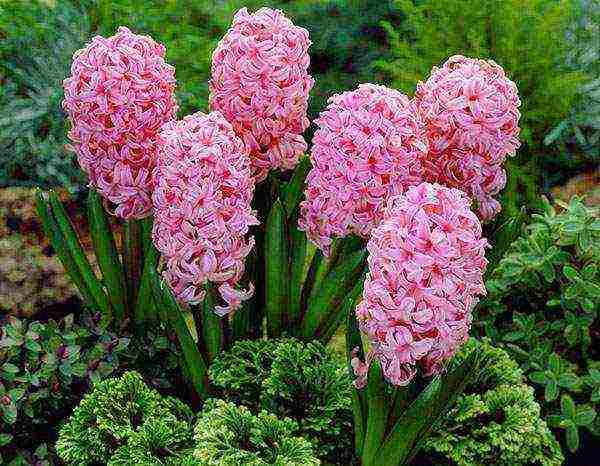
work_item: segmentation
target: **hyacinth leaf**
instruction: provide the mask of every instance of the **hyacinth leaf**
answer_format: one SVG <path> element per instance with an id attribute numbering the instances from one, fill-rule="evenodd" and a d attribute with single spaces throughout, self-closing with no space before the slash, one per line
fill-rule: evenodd
<path id="1" fill-rule="evenodd" d="M 200 399 L 204 399 L 208 392 L 207 366 L 197 346 L 189 329 L 183 313 L 169 289 L 160 279 L 158 274 L 155 269 L 149 271 L 152 289 L 157 306 L 161 307 L 176 333 L 183 354 L 193 387 Z"/>
<path id="2" fill-rule="evenodd" d="M 288 261 L 288 240 L 286 234 L 285 215 L 283 207 L 278 198 L 273 205 L 269 214 L 266 227 L 265 246 L 265 306 L 267 322 L 267 329 L 269 337 L 277 337 L 281 335 L 282 327 L 287 319 L 285 314 L 287 313 L 289 280 L 288 273 L 289 266 Z"/>
<path id="3" fill-rule="evenodd" d="M 332 241 L 330 254 L 327 258 L 323 254 L 319 254 L 321 260 L 316 263 L 316 270 L 314 275 L 312 287 L 309 300 L 315 299 L 314 298 L 320 290 L 323 281 L 333 267 L 338 257 L 341 248 L 340 244 L 342 240 L 337 238 Z"/>
<path id="4" fill-rule="evenodd" d="M 307 238 L 305 234 L 294 226 L 290 226 L 291 248 L 290 281 L 290 298 L 289 302 L 290 324 L 294 329 L 299 322 L 301 317 L 302 305 L 302 297 L 304 287 L 312 261 L 316 252 L 316 248 Z"/>
<path id="5" fill-rule="evenodd" d="M 236 341 L 240 339 L 249 338 L 251 335 L 251 319 L 255 319 L 258 318 L 258 310 L 256 310 L 254 305 L 256 301 L 256 289 L 255 294 L 248 300 L 243 302 L 241 308 L 234 313 L 231 322 L 231 335 L 232 341 Z M 256 271 L 256 254 L 250 253 L 246 259 L 246 271 L 249 276 L 253 276 L 251 272 Z"/>
<path id="6" fill-rule="evenodd" d="M 352 399 L 354 423 L 355 435 L 355 445 L 357 457 L 361 457 L 364 440 L 364 434 L 366 426 L 366 417 L 367 411 L 365 390 L 358 390 L 352 387 Z M 353 379 L 354 375 L 351 363 L 353 352 L 356 348 L 356 357 L 364 361 L 365 356 L 361 337 L 356 318 L 355 312 L 348 312 L 346 323 L 346 341 L 347 363 L 349 374 Z"/>
<path id="7" fill-rule="evenodd" d="M 215 290 L 212 285 L 208 284 L 205 286 L 206 294 L 201 306 L 202 310 L 201 313 L 202 318 L 201 322 L 203 341 L 206 348 L 208 361 L 211 363 L 221 350 L 224 342 L 223 326 L 223 321 L 227 317 L 219 317 L 214 311 L 217 303 Z"/>
<path id="8" fill-rule="evenodd" d="M 374 464 L 374 460 L 383 443 L 385 434 L 389 405 L 385 390 L 385 382 L 382 373 L 379 361 L 375 358 L 369 366 L 367 392 L 367 416 L 365 437 L 362 454 L 362 464 L 365 466 L 370 466 Z"/>
<path id="9" fill-rule="evenodd" d="M 329 314 L 328 318 L 317 332 L 318 340 L 325 345 L 329 342 L 339 327 L 347 318 L 348 314 L 353 313 L 357 302 L 362 293 L 364 285 L 364 276 L 363 274 L 352 289 L 344 298 L 338 309 Z"/>
<path id="10" fill-rule="evenodd" d="M 55 193 L 52 190 L 49 195 L 49 202 L 61 233 L 64 239 L 64 243 L 73 259 L 83 279 L 93 298 L 93 302 L 100 311 L 104 318 L 109 318 L 112 314 L 110 303 L 106 294 L 103 289 L 102 285 L 96 276 L 90 264 L 80 243 L 77 235 L 65 209 Z"/>
<path id="11" fill-rule="evenodd" d="M 124 222 L 123 249 L 125 273 L 127 281 L 127 294 L 129 303 L 135 303 L 137 300 L 137 294 L 139 290 L 139 284 L 142 271 L 142 238 L 143 232 L 141 220 L 129 220 Z"/>
<path id="12" fill-rule="evenodd" d="M 436 376 L 410 405 L 399 418 L 386 438 L 382 447 L 378 452 L 373 462 L 373 466 L 388 466 L 408 464 L 417 452 L 420 446 L 437 420 L 452 406 L 456 399 L 462 392 L 466 384 L 476 373 L 479 366 L 479 355 L 473 350 L 463 363 L 450 372 L 442 376 Z"/>
<path id="13" fill-rule="evenodd" d="M 348 289 L 354 286 L 367 255 L 366 249 L 351 254 L 346 258 L 325 277 L 318 291 L 309 299 L 307 311 L 302 321 L 301 328 L 301 336 L 304 338 L 312 338 L 315 334 L 317 330 L 329 316 L 332 312 L 339 311 L 340 305 L 348 293 Z"/>
<path id="14" fill-rule="evenodd" d="M 88 214 L 91 236 L 96 258 L 106 286 L 111 304 L 115 312 L 115 317 L 120 323 L 125 317 L 125 278 L 123 274 L 122 266 L 109 223 L 99 195 L 94 189 L 90 189 L 88 197 Z"/>
<path id="15" fill-rule="evenodd" d="M 159 258 L 159 254 L 155 247 L 150 243 L 147 247 L 144 262 L 144 266 L 142 276 L 140 280 L 140 285 L 135 308 L 136 322 L 141 322 L 145 320 L 151 321 L 156 319 L 156 311 L 152 293 L 151 276 L 152 272 L 155 271 Z"/>
<path id="16" fill-rule="evenodd" d="M 291 217 L 299 203 L 304 191 L 306 177 L 311 167 L 309 157 L 305 155 L 300 158 L 295 170 L 291 179 L 283 189 L 281 198 L 288 218 Z"/>
<path id="17" fill-rule="evenodd" d="M 44 231 L 70 278 L 79 291 L 82 296 L 87 303 L 94 303 L 94 299 L 85 282 L 74 260 L 67 247 L 63 236 L 52 214 L 47 201 L 39 190 L 36 190 L 36 211 L 42 223 Z"/>

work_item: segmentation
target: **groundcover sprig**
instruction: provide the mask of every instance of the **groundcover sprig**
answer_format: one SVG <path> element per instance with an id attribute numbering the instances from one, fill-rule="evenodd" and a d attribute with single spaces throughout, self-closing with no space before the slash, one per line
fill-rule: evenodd
<path id="1" fill-rule="evenodd" d="M 310 40 L 307 30 L 294 25 L 282 12 L 264 8 L 253 14 L 242 8 L 213 55 L 209 114 L 200 112 L 176 121 L 174 69 L 164 61 L 165 47 L 124 27 L 109 39 L 97 37 L 74 56 L 72 75 L 66 79 L 64 107 L 70 119 L 72 148 L 90 180 L 89 213 L 95 255 L 101 279 L 89 261 L 56 194 L 38 193 L 38 211 L 54 248 L 87 304 L 121 325 L 131 320 L 142 332 L 144 320 L 167 319 L 176 331 L 193 388 L 201 399 L 208 394 L 207 367 L 217 354 L 239 339 L 288 336 L 327 343 L 342 322 L 346 322 L 349 369 L 358 377 L 353 390 L 357 455 L 365 466 L 405 464 L 413 457 L 432 425 L 453 402 L 481 362 L 475 354 L 446 374 L 446 364 L 467 339 L 473 308 L 485 291 L 482 279 L 487 263 L 480 219 L 489 220 L 501 208 L 493 196 L 505 185 L 504 160 L 518 148 L 519 101 L 515 86 L 494 62 L 454 56 L 419 86 L 413 99 L 383 86 L 368 84 L 332 97 L 318 119 L 310 157 L 302 134 L 309 126 L 306 110 L 313 79 L 308 73 Z M 115 222 L 122 225 L 121 242 L 117 241 Z M 121 220 L 111 222 L 107 211 Z M 473 200 L 480 218 L 470 209 Z"/>

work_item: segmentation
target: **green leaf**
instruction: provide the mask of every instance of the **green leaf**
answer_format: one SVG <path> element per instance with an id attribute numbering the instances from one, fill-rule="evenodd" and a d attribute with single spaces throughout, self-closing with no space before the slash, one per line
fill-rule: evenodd
<path id="1" fill-rule="evenodd" d="M 594 409 L 588 406 L 581 406 L 577 408 L 577 413 L 575 417 L 574 421 L 577 426 L 587 426 L 591 425 L 594 420 L 596 413 Z"/>
<path id="2" fill-rule="evenodd" d="M 42 347 L 41 346 L 37 341 L 31 339 L 27 339 L 25 343 L 25 347 L 29 350 L 33 352 L 38 353 L 42 351 Z"/>
<path id="3" fill-rule="evenodd" d="M 362 454 L 366 426 L 367 412 L 367 406 L 365 390 L 358 390 L 354 387 L 351 388 L 355 436 L 355 445 L 356 453 L 359 458 Z M 360 360 L 364 361 L 365 357 L 363 345 L 356 318 L 355 312 L 349 312 L 347 316 L 346 327 L 346 344 L 347 366 L 351 378 L 355 377 L 351 362 L 354 353 Z"/>
<path id="4" fill-rule="evenodd" d="M 462 364 L 443 376 L 437 376 L 420 394 L 417 398 L 399 418 L 379 451 L 374 464 L 378 466 L 390 466 L 408 464 L 417 452 L 420 446 L 428 434 L 432 427 L 451 406 L 462 392 L 465 386 L 476 375 L 479 365 L 479 355 L 472 351 Z"/>
<path id="5" fill-rule="evenodd" d="M 38 216 L 41 220 L 45 235 L 49 240 L 71 280 L 87 303 L 94 304 L 94 298 L 77 266 L 58 225 L 51 212 L 51 208 L 39 189 L 35 193 L 36 199 L 36 209 Z"/>
<path id="6" fill-rule="evenodd" d="M 569 280 L 573 282 L 577 282 L 581 279 L 578 272 L 571 266 L 567 265 L 563 267 L 563 273 L 565 277 Z"/>
<path id="7" fill-rule="evenodd" d="M 26 391 L 25 389 L 21 388 L 13 388 L 8 392 L 8 396 L 12 399 L 14 403 L 18 402 L 24 395 Z"/>
<path id="8" fill-rule="evenodd" d="M 208 388 L 207 367 L 190 332 L 182 312 L 169 289 L 161 281 L 156 271 L 154 269 L 150 271 L 150 279 L 155 300 L 158 306 L 162 308 L 176 334 L 180 344 L 191 380 L 193 386 L 200 399 L 204 399 L 208 392 Z"/>
<path id="9" fill-rule="evenodd" d="M 568 447 L 571 452 L 577 451 L 579 444 L 579 439 L 578 430 L 576 426 L 572 424 L 568 424 L 566 428 L 566 442 Z"/>
<path id="10" fill-rule="evenodd" d="M 99 195 L 94 189 L 90 189 L 88 197 L 88 216 L 91 236 L 97 262 L 103 277 L 108 293 L 109 300 L 115 312 L 115 316 L 119 324 L 125 317 L 125 302 L 126 298 L 125 287 L 125 278 L 123 269 L 108 220 Z"/>
<path id="11" fill-rule="evenodd" d="M 545 400 L 549 402 L 553 401 L 557 398 L 559 393 L 559 389 L 558 385 L 555 380 L 551 379 L 548 379 L 545 388 Z"/>
<path id="12" fill-rule="evenodd" d="M 567 395 L 563 395 L 561 398 L 561 410 L 563 414 L 567 419 L 574 420 L 576 415 L 576 407 L 574 402 L 571 397 Z"/>
<path id="13" fill-rule="evenodd" d="M 61 233 L 64 239 L 64 243 L 75 263 L 82 277 L 94 300 L 93 304 L 99 309 L 104 317 L 107 318 L 112 314 L 109 301 L 87 258 L 78 238 L 75 230 L 64 207 L 55 193 L 52 190 L 49 195 L 49 202 Z"/>
<path id="14" fill-rule="evenodd" d="M 269 337 L 277 337 L 281 335 L 284 325 L 290 320 L 286 317 L 288 302 L 289 278 L 289 270 L 288 241 L 286 230 L 284 209 L 278 198 L 272 207 L 267 220 L 265 242 L 265 307 L 267 323 L 267 329 Z"/>
<path id="15" fill-rule="evenodd" d="M 326 321 L 322 325 L 317 332 L 320 341 L 325 345 L 329 342 L 339 327 L 347 318 L 348 313 L 354 313 L 357 301 L 361 297 L 364 285 L 364 278 L 360 278 L 354 287 L 343 300 L 338 310 L 334 310 Z"/>
<path id="16" fill-rule="evenodd" d="M 529 374 L 529 379 L 533 382 L 538 384 L 543 385 L 546 383 L 547 379 L 545 373 L 542 371 L 536 371 Z"/>
<path id="17" fill-rule="evenodd" d="M 281 199 L 288 218 L 292 215 L 300 201 L 304 191 L 306 177 L 311 167 L 310 158 L 305 155 L 301 157 L 294 171 L 292 178 L 282 190 L 282 194 Z"/>
<path id="18" fill-rule="evenodd" d="M 379 361 L 375 358 L 371 363 L 368 374 L 367 387 L 367 420 L 365 438 L 362 455 L 362 465 L 368 465 L 372 464 L 384 440 L 386 425 L 390 407 L 385 392 L 385 383 Z"/>
<path id="19" fill-rule="evenodd" d="M 9 374 L 15 374 L 19 372 L 21 370 L 16 365 L 6 362 L 8 363 L 4 363 L 2 367 L 3 372 L 5 372 Z"/>
<path id="20" fill-rule="evenodd" d="M 568 373 L 565 373 L 561 374 L 558 381 L 559 385 L 566 388 L 571 389 L 575 388 L 579 384 L 579 380 L 577 376 L 574 374 Z"/>
<path id="21" fill-rule="evenodd" d="M 222 349 L 224 343 L 223 324 L 223 320 L 227 318 L 218 316 L 215 312 L 215 308 L 217 304 L 216 299 L 216 294 L 213 286 L 207 283 L 206 288 L 206 296 L 201 305 L 202 331 L 203 340 L 207 350 L 209 363 L 212 362 Z"/>
<path id="22" fill-rule="evenodd" d="M 147 320 L 151 321 L 156 319 L 156 310 L 152 292 L 151 277 L 152 271 L 155 271 L 159 260 L 159 254 L 156 248 L 152 244 L 148 244 L 145 255 L 142 276 L 140 280 L 140 285 L 134 312 L 137 323 Z"/>
<path id="23" fill-rule="evenodd" d="M 301 326 L 301 336 L 304 338 L 313 338 L 319 328 L 330 318 L 332 313 L 338 311 L 341 303 L 346 296 L 355 285 L 362 271 L 368 253 L 364 249 L 352 253 L 347 257 L 342 258 L 341 263 L 328 273 L 322 281 L 320 287 L 309 300 L 307 312 L 303 318 Z"/>
<path id="24" fill-rule="evenodd" d="M 2 447 L 8 445 L 11 441 L 13 437 L 12 436 L 12 435 L 5 433 L 0 433 L 0 447 Z"/>

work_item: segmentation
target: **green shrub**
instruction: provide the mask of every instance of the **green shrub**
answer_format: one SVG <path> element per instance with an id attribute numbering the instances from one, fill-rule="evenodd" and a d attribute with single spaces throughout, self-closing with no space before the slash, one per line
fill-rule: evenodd
<path id="1" fill-rule="evenodd" d="M 92 391 L 85 396 L 65 425 L 61 427 L 56 447 L 59 457 L 68 464 L 78 465 L 97 464 L 120 465 L 143 464 L 153 464 L 178 465 L 191 453 L 193 416 L 189 408 L 176 398 L 163 398 L 157 391 L 147 386 L 140 375 L 134 372 L 127 372 L 118 378 L 105 380 L 94 385 Z"/>
<path id="2" fill-rule="evenodd" d="M 508 466 L 529 464 L 542 465 L 560 465 L 564 459 L 561 453 L 559 445 L 548 428 L 545 421 L 540 417 L 540 406 L 535 400 L 533 389 L 525 384 L 521 370 L 506 352 L 487 343 L 472 339 L 459 353 L 453 363 L 458 364 L 473 350 L 481 353 L 486 363 L 477 378 L 470 382 L 456 404 L 439 424 L 435 426 L 433 433 L 425 442 L 424 453 L 444 455 L 452 464 L 468 466 L 495 464 Z"/>
<path id="3" fill-rule="evenodd" d="M 568 205 L 561 204 L 562 212 L 547 204 L 544 215 L 535 215 L 532 222 L 493 271 L 487 283 L 488 296 L 478 308 L 478 316 L 473 320 L 481 323 L 484 333 L 498 344 L 502 344 L 519 363 L 538 393 L 544 416 L 562 415 L 564 411 L 560 405 L 561 395 L 568 396 L 575 404 L 575 410 L 588 413 L 579 417 L 580 424 L 575 424 L 566 438 L 569 448 L 574 451 L 578 445 L 577 430 L 584 427 L 596 434 L 600 434 L 593 423 L 599 401 L 596 389 L 595 367 L 600 359 L 598 348 L 592 345 L 592 336 L 599 332 L 598 311 L 600 304 L 600 210 L 584 206 L 579 198 L 573 198 Z"/>
<path id="4" fill-rule="evenodd" d="M 37 186 L 62 186 L 76 192 L 82 187 L 83 177 L 75 163 L 73 154 L 65 150 L 67 126 L 60 104 L 63 97 L 62 81 L 69 73 L 73 51 L 82 47 L 92 34 L 91 20 L 86 13 L 90 2 L 72 0 L 48 3 L 42 0 L 19 0 L 0 3 L 0 115 L 0 186 L 14 185 Z"/>
<path id="5" fill-rule="evenodd" d="M 196 446 L 193 457 L 203 466 L 308 466 L 321 464 L 313 454 L 311 444 L 305 439 L 295 436 L 299 429 L 294 421 L 289 419 L 280 420 L 272 414 L 263 412 L 257 415 L 252 414 L 247 408 L 220 400 L 208 400 L 195 429 Z"/>
<path id="6" fill-rule="evenodd" d="M 90 382 L 111 374 L 118 366 L 129 343 L 128 338 L 119 338 L 98 325 L 94 318 L 86 318 L 84 325 L 74 324 L 72 315 L 58 322 L 52 321 L 45 323 L 35 322 L 9 317 L 0 329 L 0 459 L 9 460 L 18 449 L 34 450 L 51 436 L 53 426 Z"/>
<path id="7" fill-rule="evenodd" d="M 208 372 L 211 381 L 226 399 L 246 405 L 256 412 L 261 409 L 272 413 L 279 417 L 289 417 L 298 423 L 300 435 L 311 441 L 317 454 L 322 461 L 332 464 L 348 464 L 352 461 L 353 443 L 350 379 L 346 367 L 337 362 L 324 346 L 317 342 L 304 343 L 291 339 L 244 341 L 236 343 L 229 351 L 218 356 Z"/>

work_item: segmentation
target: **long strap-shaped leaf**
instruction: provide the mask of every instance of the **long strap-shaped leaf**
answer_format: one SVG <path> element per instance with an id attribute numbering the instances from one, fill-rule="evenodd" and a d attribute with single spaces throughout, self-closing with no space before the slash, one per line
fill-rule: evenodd
<path id="1" fill-rule="evenodd" d="M 146 251 L 142 276 L 140 280 L 140 285 L 135 308 L 135 318 L 136 322 L 140 323 L 144 321 L 150 321 L 155 320 L 157 316 L 153 296 L 151 278 L 152 274 L 155 270 L 159 259 L 159 254 L 155 247 L 151 244 L 146 247 Z"/>
<path id="2" fill-rule="evenodd" d="M 296 326 L 300 323 L 302 307 L 303 291 L 310 267 L 316 252 L 316 248 L 313 243 L 308 240 L 304 232 L 297 229 L 295 225 L 290 225 L 291 249 L 289 306 L 290 322 L 296 331 Z"/>
<path id="3" fill-rule="evenodd" d="M 205 362 L 194 341 L 184 317 L 182 311 L 169 290 L 161 281 L 156 270 L 150 272 L 150 278 L 155 299 L 157 305 L 162 307 L 178 338 L 190 376 L 192 384 L 196 392 L 200 399 L 204 399 L 208 392 L 207 367 Z"/>
<path id="4" fill-rule="evenodd" d="M 283 325 L 290 318 L 286 318 L 289 286 L 288 241 L 286 233 L 285 216 L 283 206 L 278 198 L 273 205 L 268 217 L 266 229 L 265 244 L 265 306 L 267 322 L 267 329 L 269 337 L 277 337 L 281 335 Z"/>
<path id="5" fill-rule="evenodd" d="M 356 274 L 357 279 L 354 286 L 343 299 L 340 305 L 331 309 L 324 321 L 317 331 L 319 341 L 326 345 L 331 339 L 339 327 L 343 323 L 345 322 L 348 314 L 354 312 L 358 300 L 361 297 L 364 285 L 364 274 Z"/>
<path id="6" fill-rule="evenodd" d="M 111 229 L 107 218 L 99 195 L 94 189 L 90 189 L 88 199 L 88 215 L 92 241 L 94 248 L 97 262 L 102 273 L 105 285 L 108 291 L 108 296 L 111 304 L 115 312 L 115 317 L 120 324 L 125 317 L 125 304 L 126 300 L 125 291 L 125 279 L 122 266 Z"/>
<path id="7" fill-rule="evenodd" d="M 301 326 L 301 336 L 304 338 L 313 338 L 317 330 L 334 310 L 338 310 L 340 304 L 349 291 L 355 284 L 353 282 L 361 269 L 366 258 L 367 254 L 366 250 L 362 250 L 351 254 L 346 258 L 327 275 L 323 280 L 318 292 L 309 300 L 307 312 L 303 318 Z"/>
<path id="8" fill-rule="evenodd" d="M 124 225 L 123 246 L 123 259 L 127 282 L 127 301 L 132 308 L 136 303 L 139 290 L 139 284 L 142 273 L 143 264 L 142 239 L 143 234 L 142 225 L 142 221 L 138 220 L 127 220 Z"/>
<path id="9" fill-rule="evenodd" d="M 302 156 L 297 165 L 291 180 L 282 190 L 282 194 L 281 199 L 288 218 L 291 217 L 299 203 L 304 191 L 305 180 L 311 166 L 308 156 Z"/>
<path id="10" fill-rule="evenodd" d="M 367 407 L 365 390 L 357 390 L 354 386 L 352 389 L 352 400 L 354 421 L 355 439 L 355 448 L 357 457 L 361 457 L 363 447 L 366 425 Z M 354 312 L 349 312 L 347 316 L 346 327 L 346 341 L 347 363 L 349 373 L 351 377 L 355 377 L 351 362 L 353 355 L 353 351 L 357 349 L 356 357 L 364 361 L 365 355 L 356 317 Z"/>
<path id="11" fill-rule="evenodd" d="M 373 464 L 377 466 L 388 466 L 405 465 L 412 459 L 433 426 L 452 405 L 456 399 L 462 392 L 468 381 L 475 375 L 479 365 L 479 355 L 473 351 L 462 364 L 443 376 L 437 376 L 421 393 L 398 419 L 378 453 Z"/>
<path id="12" fill-rule="evenodd" d="M 375 358 L 371 363 L 368 374 L 367 397 L 367 416 L 365 437 L 362 454 L 362 466 L 373 466 L 375 458 L 383 443 L 389 410 L 389 401 L 386 395 L 385 388 L 385 383 L 379 361 Z"/>
<path id="13" fill-rule="evenodd" d="M 75 230 L 64 207 L 54 192 L 52 190 L 49 195 L 49 201 L 58 226 L 64 239 L 64 243 L 73 259 L 83 279 L 93 298 L 93 302 L 97 307 L 105 318 L 109 318 L 112 314 L 110 303 L 101 283 L 97 278 L 90 264 L 80 243 Z"/>
<path id="14" fill-rule="evenodd" d="M 94 298 L 87 286 L 66 244 L 63 236 L 51 212 L 50 206 L 39 190 L 36 190 L 36 209 L 43 226 L 44 231 L 67 273 L 79 291 L 83 298 L 88 303 L 95 303 Z"/>
<path id="15" fill-rule="evenodd" d="M 223 324 L 227 317 L 220 317 L 214 312 L 216 303 L 215 291 L 213 285 L 207 284 L 205 297 L 201 305 L 201 316 L 202 336 L 207 353 L 209 363 L 213 361 L 223 347 L 224 341 Z"/>

